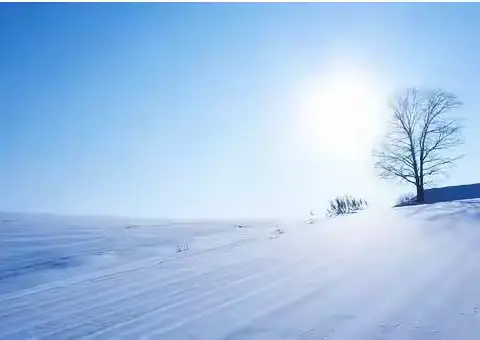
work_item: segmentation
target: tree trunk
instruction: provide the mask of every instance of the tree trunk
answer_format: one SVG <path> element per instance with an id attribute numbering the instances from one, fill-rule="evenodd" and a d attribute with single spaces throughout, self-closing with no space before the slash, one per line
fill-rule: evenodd
<path id="1" fill-rule="evenodd" d="M 420 203 L 424 203 L 425 199 L 424 198 L 424 189 L 423 185 L 419 184 L 416 186 L 417 194 L 417 202 Z"/>

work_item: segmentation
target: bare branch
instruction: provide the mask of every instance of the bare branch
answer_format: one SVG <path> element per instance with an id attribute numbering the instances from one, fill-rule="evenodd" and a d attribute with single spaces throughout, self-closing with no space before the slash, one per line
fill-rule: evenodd
<path id="1" fill-rule="evenodd" d="M 391 101 L 392 116 L 389 124 L 389 128 L 382 147 L 380 151 L 373 153 L 376 159 L 375 166 L 381 178 L 401 180 L 414 184 L 417 188 L 417 195 L 421 194 L 423 200 L 423 188 L 425 183 L 431 181 L 433 177 L 442 173 L 460 158 L 448 156 L 445 152 L 456 147 L 462 143 L 461 134 L 461 127 L 458 120 L 448 117 L 449 112 L 463 105 L 456 95 L 438 89 L 428 90 L 421 90 L 414 88 L 408 88 Z"/>

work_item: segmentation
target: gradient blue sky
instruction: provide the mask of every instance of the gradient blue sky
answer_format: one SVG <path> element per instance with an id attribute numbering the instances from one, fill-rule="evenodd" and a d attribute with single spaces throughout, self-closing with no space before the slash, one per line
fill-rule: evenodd
<path id="1" fill-rule="evenodd" d="M 382 80 L 380 97 L 386 92 L 413 85 L 440 87 L 456 93 L 466 104 L 460 113 L 466 120 L 464 158 L 441 185 L 479 182 L 480 74 L 480 4 L 320 4 L 40 4 L 3 4 L 0 9 L 0 210 L 166 217 L 306 217 L 310 208 L 322 214 L 328 199 L 343 193 L 359 194 L 375 202 L 383 202 L 411 188 L 382 182 L 375 177 L 371 158 L 366 156 L 340 159 L 329 153 L 326 141 L 305 149 L 292 131 L 299 114 L 292 103 L 306 79 L 320 79 L 332 64 L 341 69 L 343 64 Z M 327 118 L 323 124 L 341 137 L 346 125 L 332 123 Z"/>

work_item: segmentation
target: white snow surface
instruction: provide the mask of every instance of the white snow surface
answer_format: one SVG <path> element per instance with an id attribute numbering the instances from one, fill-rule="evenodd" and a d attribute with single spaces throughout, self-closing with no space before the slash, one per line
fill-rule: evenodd
<path id="1" fill-rule="evenodd" d="M 480 199 L 378 211 L 372 210 L 328 220 L 318 219 L 314 224 L 273 221 L 233 221 L 173 222 L 137 221 L 102 218 L 95 219 L 13 214 L 0 214 L 0 339 L 226 339 L 317 339 L 321 340 L 342 339 L 354 340 L 367 339 L 480 339 Z M 177 252 L 177 246 L 187 246 L 188 250 Z M 235 223 L 244 223 L 240 229 Z"/>

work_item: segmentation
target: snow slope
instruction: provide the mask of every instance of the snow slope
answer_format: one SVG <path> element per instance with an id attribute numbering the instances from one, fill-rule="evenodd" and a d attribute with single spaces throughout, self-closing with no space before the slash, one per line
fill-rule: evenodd
<path id="1" fill-rule="evenodd" d="M 433 203 L 450 201 L 457 200 L 471 199 L 480 198 L 480 182 L 475 184 L 461 185 L 445 187 L 426 189 L 425 192 L 425 199 L 426 203 Z"/>
<path id="2" fill-rule="evenodd" d="M 480 199 L 378 211 L 365 211 L 354 215 L 311 224 L 301 223 L 283 224 L 277 221 L 249 221 L 240 228 L 232 222 L 137 222 L 115 219 L 89 219 L 3 214 L 0 230 L 0 339 L 240 339 L 480 339 Z M 177 253 L 177 245 L 188 245 L 188 250 Z"/>

